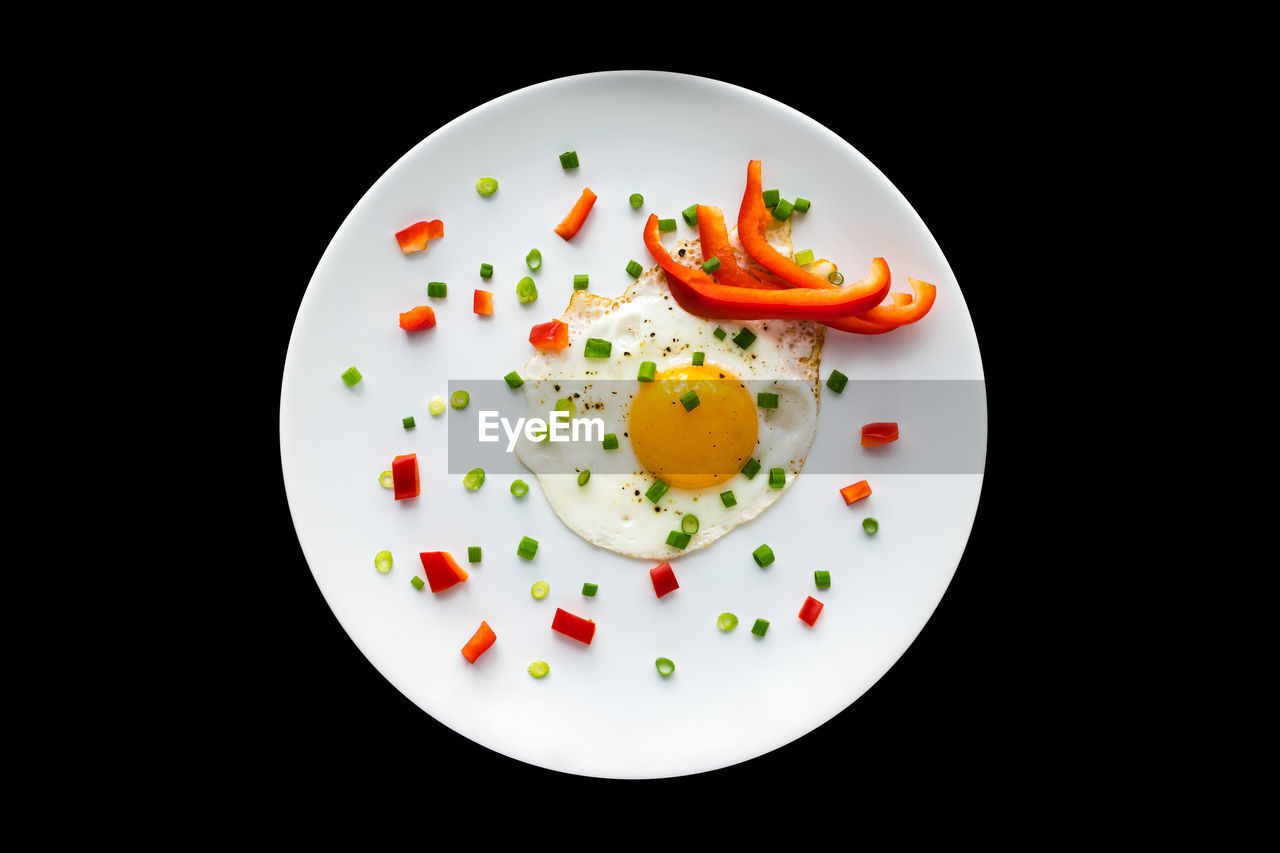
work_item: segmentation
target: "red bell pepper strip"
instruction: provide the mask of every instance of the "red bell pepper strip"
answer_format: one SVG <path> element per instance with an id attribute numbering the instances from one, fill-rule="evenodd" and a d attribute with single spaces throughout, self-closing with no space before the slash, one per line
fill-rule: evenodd
<path id="1" fill-rule="evenodd" d="M 569 344 L 568 325 L 558 319 L 545 323 L 537 324 L 532 327 L 528 341 L 537 349 L 543 351 L 556 351 L 566 348 Z"/>
<path id="2" fill-rule="evenodd" d="M 487 291 L 477 289 L 474 291 L 473 310 L 476 315 L 490 315 L 494 314 L 492 302 L 492 293 Z"/>
<path id="3" fill-rule="evenodd" d="M 752 270 L 744 269 L 738 264 L 737 257 L 729 242 L 728 235 L 721 209 L 715 206 L 698 205 L 697 216 L 701 250 L 704 261 L 714 257 L 719 259 L 720 267 L 711 274 L 721 284 L 750 288 L 781 289 L 791 287 L 789 283 L 767 273 L 762 274 Z"/>
<path id="4" fill-rule="evenodd" d="M 465 582 L 469 576 L 467 572 L 459 566 L 448 552 L 438 551 L 436 552 L 421 552 L 420 557 L 428 582 L 433 593 L 437 593 L 450 588 L 460 582 Z"/>
<path id="5" fill-rule="evenodd" d="M 793 287 L 781 290 L 755 289 L 719 284 L 701 269 L 688 267 L 674 260 L 662 245 L 657 216 L 651 213 L 644 232 L 646 248 L 667 274 L 668 287 L 677 303 L 689 313 L 706 318 L 727 319 L 806 319 L 822 321 L 836 319 L 861 312 L 866 301 L 859 286 L 842 288 L 816 289 Z M 880 258 L 873 261 L 871 281 L 882 281 L 885 292 L 889 286 L 888 268 Z"/>
<path id="6" fill-rule="evenodd" d="M 847 505 L 863 499 L 871 495 L 871 490 L 867 481 L 863 480 L 841 489 L 840 492 Z"/>
<path id="7" fill-rule="evenodd" d="M 394 235 L 403 253 L 407 254 L 425 249 L 429 241 L 443 236 L 444 228 L 441 220 L 419 221 Z"/>
<path id="8" fill-rule="evenodd" d="M 650 570 L 651 578 L 656 596 L 660 598 L 680 587 L 669 564 L 664 563 Z"/>
<path id="9" fill-rule="evenodd" d="M 876 422 L 863 425 L 861 432 L 861 445 L 865 447 L 875 447 L 896 441 L 900 435 L 897 422 Z"/>
<path id="10" fill-rule="evenodd" d="M 799 618 L 811 627 L 813 627 L 824 606 L 823 603 L 810 596 L 806 598 L 799 613 Z"/>
<path id="11" fill-rule="evenodd" d="M 898 292 L 893 292 L 891 295 L 894 301 L 895 305 L 900 306 L 910 305 L 913 300 L 913 294 Z"/>
<path id="12" fill-rule="evenodd" d="M 916 322 L 927 314 L 936 300 L 936 287 L 929 283 L 909 278 L 907 279 L 914 292 L 914 297 L 906 304 L 899 303 L 895 294 L 894 305 L 878 305 L 860 315 L 859 319 L 876 324 L 895 327 Z"/>
<path id="13" fill-rule="evenodd" d="M 416 453 L 394 457 L 392 465 L 394 500 L 402 500 L 419 496 L 420 492 L 419 472 L 417 462 Z"/>
<path id="14" fill-rule="evenodd" d="M 585 221 L 595 202 L 598 197 L 588 188 L 584 188 L 580 197 L 571 210 L 554 230 L 560 236 L 567 241 L 576 235 Z"/>
<path id="15" fill-rule="evenodd" d="M 496 635 L 484 620 L 476 632 L 464 646 L 461 651 L 463 655 L 470 663 L 474 664 L 478 657 L 490 648 L 496 640 Z"/>
<path id="16" fill-rule="evenodd" d="M 590 646 L 597 624 L 592 620 L 587 620 L 570 613 L 558 607 L 553 620 L 552 629 Z"/>
<path id="17" fill-rule="evenodd" d="M 429 306 L 418 306 L 409 311 L 399 314 L 399 325 L 401 329 L 408 331 L 419 331 L 432 328 L 438 323 L 433 308 Z"/>

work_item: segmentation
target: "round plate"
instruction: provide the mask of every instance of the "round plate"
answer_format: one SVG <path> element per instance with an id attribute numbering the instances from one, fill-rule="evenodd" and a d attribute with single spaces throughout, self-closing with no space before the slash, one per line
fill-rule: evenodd
<path id="1" fill-rule="evenodd" d="M 283 373 L 280 430 L 284 479 L 297 537 L 323 596 L 356 645 L 388 680 L 433 718 L 490 749 L 535 765 L 578 774 L 623 778 L 672 776 L 720 768 L 771 751 L 818 727 L 856 700 L 898 659 L 926 623 L 954 574 L 970 532 L 982 484 L 982 459 L 969 473 L 877 475 L 871 498 L 847 508 L 837 490 L 861 477 L 805 471 L 773 507 L 709 547 L 673 562 L 681 589 L 657 600 L 645 562 L 596 548 L 569 531 L 552 512 L 529 473 L 530 494 L 518 501 L 507 490 L 514 476 L 496 475 L 470 493 L 446 464 L 449 416 L 430 417 L 426 402 L 457 380 L 493 380 L 521 367 L 529 354 L 528 327 L 561 315 L 577 273 L 589 273 L 591 292 L 616 297 L 629 285 L 628 260 L 651 266 L 640 233 L 650 211 L 670 219 L 695 202 L 718 204 L 733 219 L 750 159 L 762 159 L 765 185 L 812 200 L 812 211 L 794 219 L 795 243 L 861 274 L 872 256 L 886 257 L 902 290 L 907 275 L 938 285 L 938 302 L 924 321 L 883 336 L 827 334 L 821 375 L 836 367 L 856 380 L 982 380 L 976 335 L 957 281 L 927 228 L 895 187 L 846 141 L 796 110 L 743 88 L 698 77 L 658 72 L 611 72 L 565 78 L 522 89 L 478 107 L 434 132 L 389 169 L 353 209 L 325 252 L 299 309 Z M 419 551 L 449 550 L 470 573 L 470 580 L 441 595 L 413 589 L 409 578 L 422 573 Z M 418 454 L 423 496 L 399 503 L 377 481 L 395 455 Z M 418 254 L 402 255 L 392 235 L 415 221 L 440 218 L 446 235 Z M 586 186 L 600 197 L 579 236 L 567 243 L 551 232 Z M 557 606 L 598 622 L 597 638 L 587 647 L 549 629 Z M 825 392 L 817 429 L 856 432 L 848 396 Z M 534 246 L 543 254 L 536 303 L 519 305 L 514 288 Z M 412 336 L 397 329 L 397 314 L 422 303 L 434 305 L 440 324 Z M 472 666 L 458 652 L 484 619 L 498 642 Z M 494 292 L 495 316 L 482 320 L 471 312 L 475 287 Z M 809 594 L 826 604 L 814 628 L 796 618 Z M 768 569 L 757 568 L 750 553 L 766 542 L 778 557 Z M 486 199 L 473 189 L 479 176 L 497 177 L 500 191 Z M 541 543 L 532 563 L 515 556 L 523 535 Z M 394 553 L 394 569 L 379 575 L 372 560 L 384 548 Z M 715 618 L 727 610 L 742 620 L 732 633 L 718 631 Z M 525 670 L 534 659 L 550 663 L 550 676 L 533 680 Z M 447 299 L 426 299 L 427 281 L 447 282 Z M 663 679 L 653 665 L 658 656 L 674 660 L 677 672 Z M 550 583 L 550 596 L 534 601 L 528 590 L 537 579 Z M 864 535 L 859 522 L 869 514 L 881 521 L 877 536 Z M 558 154 L 576 149 L 581 166 L 562 170 Z M 348 388 L 339 375 L 354 364 L 364 380 Z M 831 588 L 815 589 L 814 569 L 831 572 Z M 968 427 L 986 441 L 985 409 Z M 483 546 L 483 562 L 465 563 L 468 545 Z M 756 617 L 772 623 L 763 639 L 750 633 Z M 600 585 L 594 599 L 580 594 L 584 580 Z M 491 280 L 478 277 L 482 261 L 495 267 Z M 635 191 L 646 198 L 640 211 L 627 204 Z M 678 237 L 697 237 L 681 222 Z"/>

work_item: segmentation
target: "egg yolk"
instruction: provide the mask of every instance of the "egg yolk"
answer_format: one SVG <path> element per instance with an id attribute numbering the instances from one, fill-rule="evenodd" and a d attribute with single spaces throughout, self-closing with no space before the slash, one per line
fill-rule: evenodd
<path id="1" fill-rule="evenodd" d="M 629 440 L 638 460 L 653 474 L 670 486 L 691 489 L 700 489 L 726 482 L 737 474 L 753 456 L 758 439 L 758 418 L 754 400 L 748 390 L 734 375 L 712 365 L 674 367 L 657 374 L 652 383 L 641 383 L 632 403 L 629 418 Z M 682 398 L 691 391 L 697 395 L 697 405 L 688 411 Z"/>

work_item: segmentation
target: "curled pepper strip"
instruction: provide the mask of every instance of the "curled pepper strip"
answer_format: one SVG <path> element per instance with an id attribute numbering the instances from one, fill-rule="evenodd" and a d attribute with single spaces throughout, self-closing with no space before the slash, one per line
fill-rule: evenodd
<path id="1" fill-rule="evenodd" d="M 843 318 L 866 310 L 867 292 L 879 303 L 889 289 L 889 269 L 882 259 L 873 259 L 869 277 L 851 287 L 816 289 L 794 287 L 781 290 L 772 290 L 738 287 L 718 283 L 702 270 L 688 267 L 674 260 L 662 245 L 657 216 L 651 213 L 645 228 L 644 241 L 647 249 L 667 275 L 668 288 L 679 305 L 696 316 L 718 319 L 804 319 L 825 321 Z"/>
<path id="2" fill-rule="evenodd" d="M 719 207 L 698 204 L 697 217 L 701 249 L 704 261 L 714 257 L 720 259 L 721 266 L 711 274 L 720 284 L 759 289 L 783 289 L 792 285 L 767 273 L 762 275 L 739 266 L 736 255 L 730 245 L 722 211 Z"/>
<path id="3" fill-rule="evenodd" d="M 584 188 L 580 197 L 571 210 L 555 228 L 555 233 L 567 241 L 573 238 L 581 228 L 597 199 L 596 194 L 588 188 Z"/>

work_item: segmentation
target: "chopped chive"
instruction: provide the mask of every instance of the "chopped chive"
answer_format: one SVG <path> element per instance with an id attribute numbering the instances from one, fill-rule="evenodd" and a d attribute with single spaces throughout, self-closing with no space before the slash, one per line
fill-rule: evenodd
<path id="1" fill-rule="evenodd" d="M 468 561 L 471 563 L 477 563 L 481 562 L 482 556 L 482 550 L 481 546 L 468 546 Z"/>
<path id="2" fill-rule="evenodd" d="M 808 199 L 797 197 L 794 203 L 794 210 L 801 213 L 806 213 L 809 211 L 811 203 Z"/>
<path id="3" fill-rule="evenodd" d="M 720 614 L 717 620 L 717 625 L 722 632 L 727 632 L 732 630 L 737 626 L 739 621 L 735 614 L 727 612 Z"/>
<path id="4" fill-rule="evenodd" d="M 757 618 L 752 628 L 751 633 L 760 637 L 764 637 L 770 625 L 769 621 L 761 618 Z"/>
<path id="5" fill-rule="evenodd" d="M 538 581 L 533 584 L 531 588 L 531 593 L 532 597 L 539 600 L 546 597 L 549 592 L 549 584 L 545 581 Z"/>
<path id="6" fill-rule="evenodd" d="M 589 358 L 608 358 L 611 354 L 611 342 L 609 341 L 597 338 L 587 338 L 584 349 L 584 357 Z"/>
<path id="7" fill-rule="evenodd" d="M 656 668 L 660 675 L 665 678 L 674 673 L 675 669 L 675 665 L 670 659 L 663 657 L 658 657 L 655 662 Z"/>
<path id="8" fill-rule="evenodd" d="M 590 469 L 585 469 L 578 474 L 577 482 L 580 487 L 584 486 L 589 482 L 591 475 Z"/>
<path id="9" fill-rule="evenodd" d="M 775 556 L 770 547 L 766 544 L 761 544 L 752 554 L 753 558 L 759 567 L 766 567 L 775 561 Z"/>
<path id="10" fill-rule="evenodd" d="M 755 340 L 757 336 L 747 328 L 743 328 L 732 340 L 741 348 L 748 349 Z"/>
<path id="11" fill-rule="evenodd" d="M 517 556 L 527 560 L 532 560 L 538 550 L 538 542 L 528 537 L 523 537 L 517 549 Z"/>
<path id="12" fill-rule="evenodd" d="M 696 226 L 698 221 L 697 216 L 697 204 L 694 204 L 682 211 L 681 214 L 686 223 L 691 226 Z"/>
<path id="13" fill-rule="evenodd" d="M 519 498 L 525 496 L 529 490 L 528 484 L 522 480 L 518 479 L 510 485 L 510 491 L 513 496 Z"/>
<path id="14" fill-rule="evenodd" d="M 473 491 L 478 489 L 483 485 L 485 478 L 485 471 L 481 468 L 471 469 L 465 476 L 463 483 L 465 488 Z"/>
<path id="15" fill-rule="evenodd" d="M 629 203 L 631 207 L 638 208 L 642 206 L 644 202 L 643 196 L 639 193 L 632 193 L 629 198 Z"/>
<path id="16" fill-rule="evenodd" d="M 445 298 L 447 295 L 447 284 L 443 282 L 428 282 L 427 289 L 428 293 L 428 297 L 437 298 Z"/>
<path id="17" fill-rule="evenodd" d="M 702 270 L 707 273 L 712 273 L 721 268 L 721 262 L 719 258 L 714 256 L 706 261 L 700 266 Z"/>
<path id="18" fill-rule="evenodd" d="M 402 419 L 402 424 L 405 429 L 410 429 L 415 428 L 415 420 L 413 416 L 407 416 Z"/>
<path id="19" fill-rule="evenodd" d="M 769 470 L 769 487 L 779 489 L 785 485 L 785 471 L 781 468 L 776 467 Z"/>
<path id="20" fill-rule="evenodd" d="M 351 366 L 341 374 L 342 380 L 349 386 L 353 386 L 362 380 L 362 375 L 355 366 Z"/>
<path id="21" fill-rule="evenodd" d="M 604 450 L 613 450 L 618 448 L 619 444 L 617 436 L 615 433 L 606 433 L 603 437 L 602 445 Z"/>
<path id="22" fill-rule="evenodd" d="M 678 226 L 678 222 L 673 218 L 668 219 L 659 219 L 658 226 L 660 232 L 666 232 L 675 231 Z"/>
<path id="23" fill-rule="evenodd" d="M 637 278 L 643 273 L 643 268 L 639 263 L 634 260 L 630 260 L 627 265 L 626 270 L 630 275 Z"/>
<path id="24" fill-rule="evenodd" d="M 529 666 L 527 670 L 532 677 L 540 679 L 547 675 L 550 670 L 549 665 L 544 661 L 538 660 L 532 662 Z"/>
<path id="25" fill-rule="evenodd" d="M 820 588 L 830 588 L 830 572 L 823 570 L 815 570 L 814 575 L 815 585 Z"/>
<path id="26" fill-rule="evenodd" d="M 374 565 L 379 573 L 386 573 L 391 570 L 393 563 L 392 553 L 388 550 L 382 550 L 375 555 Z"/>
<path id="27" fill-rule="evenodd" d="M 648 499 L 656 504 L 659 502 L 669 489 L 669 485 L 658 479 L 646 490 L 645 495 Z"/>
<path id="28" fill-rule="evenodd" d="M 527 304 L 537 300 L 537 290 L 535 282 L 531 277 L 525 276 L 517 283 L 516 290 L 519 301 L 523 304 Z"/>
<path id="29" fill-rule="evenodd" d="M 862 527 L 867 534 L 873 535 L 877 533 L 878 529 L 878 521 L 873 517 L 868 517 L 862 521 Z"/>
<path id="30" fill-rule="evenodd" d="M 757 405 L 761 408 L 767 408 L 774 409 L 778 408 L 779 402 L 779 395 L 775 393 L 760 392 L 757 396 Z"/>
<path id="31" fill-rule="evenodd" d="M 482 263 L 480 266 L 480 276 L 486 279 L 491 278 L 493 271 L 492 265 L 487 263 Z"/>
<path id="32" fill-rule="evenodd" d="M 486 197 L 494 194 L 498 188 L 498 183 L 493 177 L 483 177 L 476 181 L 475 187 L 478 193 Z"/>
<path id="33" fill-rule="evenodd" d="M 411 584 L 416 590 L 420 591 L 424 588 L 425 584 L 422 578 L 414 575 L 411 579 Z"/>
<path id="34" fill-rule="evenodd" d="M 559 155 L 560 162 L 563 169 L 577 168 L 579 164 L 578 156 L 576 151 L 572 150 Z"/>
<path id="35" fill-rule="evenodd" d="M 521 387 L 524 383 L 524 381 L 516 371 L 512 371 L 503 378 L 510 388 L 516 388 Z"/>
<path id="36" fill-rule="evenodd" d="M 780 221 L 785 221 L 790 217 L 794 209 L 794 205 L 785 199 L 781 199 L 773 209 L 772 214 L 774 218 Z"/>
<path id="37" fill-rule="evenodd" d="M 553 408 L 554 411 L 562 411 L 567 412 L 570 417 L 576 416 L 576 406 L 570 396 L 556 401 Z"/>
<path id="38" fill-rule="evenodd" d="M 575 274 L 573 281 L 573 286 L 574 290 L 584 290 L 588 288 L 589 282 L 589 275 L 585 274 Z"/>
<path id="39" fill-rule="evenodd" d="M 833 370 L 829 376 L 826 384 L 834 393 L 841 393 L 844 389 L 848 381 L 848 377 L 838 370 Z"/>
<path id="40" fill-rule="evenodd" d="M 666 544 L 675 548 L 683 550 L 689 543 L 691 539 L 690 534 L 673 530 L 668 535 L 666 539 Z"/>
<path id="41" fill-rule="evenodd" d="M 429 413 L 433 416 L 437 416 L 442 415 L 446 407 L 444 398 L 440 396 L 433 396 L 430 401 L 428 407 Z"/>
<path id="42" fill-rule="evenodd" d="M 832 271 L 827 277 L 829 282 L 838 286 L 844 284 L 844 276 L 839 271 Z"/>
<path id="43" fill-rule="evenodd" d="M 692 355 L 692 364 L 695 366 L 700 366 L 704 364 L 705 356 L 705 352 L 694 352 Z"/>
<path id="44" fill-rule="evenodd" d="M 541 251 L 534 247 L 526 256 L 526 263 L 530 271 L 535 271 L 540 268 L 542 261 Z"/>
<path id="45" fill-rule="evenodd" d="M 697 533 L 700 526 L 698 518 L 691 513 L 685 513 L 681 522 L 681 528 L 682 532 L 692 535 Z"/>
<path id="46" fill-rule="evenodd" d="M 719 494 L 724 507 L 728 508 L 737 505 L 736 497 L 731 489 L 730 490 Z"/>
<path id="47" fill-rule="evenodd" d="M 744 467 L 741 473 L 749 479 L 752 479 L 758 473 L 762 466 L 758 459 L 752 458 Z"/>
<path id="48" fill-rule="evenodd" d="M 379 481 L 382 486 L 386 488 L 394 488 L 394 476 L 392 471 L 386 470 L 380 474 Z"/>
<path id="49" fill-rule="evenodd" d="M 794 262 L 798 265 L 805 266 L 813 262 L 814 258 L 814 252 L 810 249 L 806 249 L 799 252 L 794 255 Z"/>
<path id="50" fill-rule="evenodd" d="M 722 341 L 726 338 L 727 334 L 726 330 L 720 327 L 718 327 L 714 330 L 713 334 L 717 339 Z"/>
<path id="51" fill-rule="evenodd" d="M 699 405 L 700 401 L 695 390 L 691 390 L 680 396 L 680 400 L 686 411 L 691 411 Z"/>
<path id="52" fill-rule="evenodd" d="M 646 361 L 641 363 L 638 373 L 637 380 L 641 382 L 653 382 L 656 375 L 656 363 L 650 361 Z"/>
<path id="53" fill-rule="evenodd" d="M 598 590 L 598 585 L 594 583 L 584 582 L 582 589 L 582 595 L 589 597 L 594 597 Z"/>
<path id="54" fill-rule="evenodd" d="M 451 407 L 456 410 L 461 410 L 466 408 L 469 403 L 469 393 L 464 390 L 456 390 L 451 394 L 450 401 Z"/>
<path id="55" fill-rule="evenodd" d="M 762 198 L 764 205 L 768 208 L 772 208 L 778 204 L 780 197 L 780 191 L 776 189 L 762 191 Z"/>

